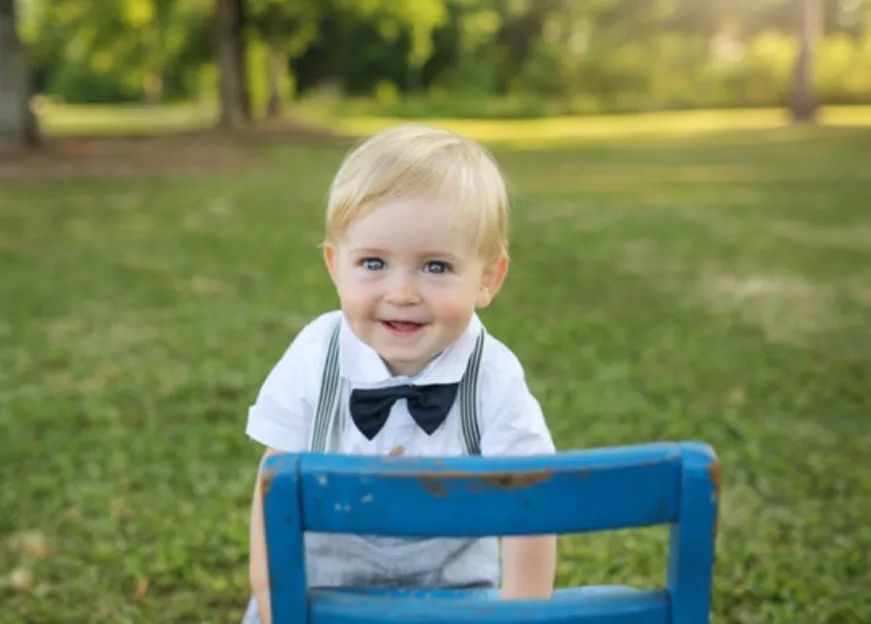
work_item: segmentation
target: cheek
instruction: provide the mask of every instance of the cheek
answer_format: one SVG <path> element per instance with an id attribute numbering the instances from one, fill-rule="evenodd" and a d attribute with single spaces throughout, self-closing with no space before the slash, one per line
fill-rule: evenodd
<path id="1" fill-rule="evenodd" d="M 370 275 L 362 275 L 352 271 L 343 274 L 339 286 L 339 293 L 342 299 L 349 302 L 356 302 L 363 303 L 367 300 L 376 297 L 379 289 L 377 277 Z"/>
<path id="2" fill-rule="evenodd" d="M 456 279 L 436 279 L 424 280 L 422 289 L 432 308 L 436 309 L 446 316 L 462 316 L 468 308 L 473 306 L 477 291 L 468 280 Z"/>

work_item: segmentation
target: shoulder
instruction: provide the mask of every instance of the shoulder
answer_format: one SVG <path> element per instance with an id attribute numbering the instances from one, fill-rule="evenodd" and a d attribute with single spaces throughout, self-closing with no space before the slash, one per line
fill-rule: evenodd
<path id="1" fill-rule="evenodd" d="M 293 338 L 268 375 L 264 387 L 269 388 L 276 385 L 282 388 L 294 387 L 298 389 L 307 389 L 311 384 L 304 383 L 309 380 L 313 382 L 320 377 L 320 363 L 323 359 L 332 333 L 341 316 L 341 311 L 337 310 L 324 313 L 307 323 Z"/>
<path id="2" fill-rule="evenodd" d="M 342 314 L 339 309 L 321 314 L 302 327 L 292 339 L 281 356 L 279 364 L 298 364 L 310 368 L 314 360 L 323 357 L 333 331 L 340 319 Z"/>
<path id="3" fill-rule="evenodd" d="M 322 314 L 315 318 L 304 326 L 298 333 L 292 342 L 290 346 L 298 345 L 302 348 L 325 350 L 327 345 L 334 330 L 342 317 L 342 310 L 333 310 Z"/>
<path id="4" fill-rule="evenodd" d="M 253 439 L 271 448 L 287 451 L 298 451 L 307 447 L 311 421 L 319 395 L 323 360 L 332 331 L 341 317 L 341 311 L 333 311 L 321 315 L 309 322 L 297 333 L 278 361 L 269 372 L 248 412 L 247 434 Z"/>

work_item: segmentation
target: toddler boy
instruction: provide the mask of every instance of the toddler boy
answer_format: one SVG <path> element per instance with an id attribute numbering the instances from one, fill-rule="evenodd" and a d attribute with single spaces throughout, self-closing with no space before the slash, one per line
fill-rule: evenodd
<path id="1" fill-rule="evenodd" d="M 266 447 L 265 454 L 308 451 L 374 455 L 447 456 L 478 454 L 489 456 L 543 454 L 555 449 L 538 402 L 528 390 L 520 362 L 506 346 L 486 332 L 475 310 L 488 306 L 501 288 L 508 266 L 508 204 L 504 178 L 491 156 L 479 145 L 450 131 L 409 123 L 386 130 L 361 143 L 342 163 L 329 190 L 323 256 L 341 303 L 340 310 L 324 313 L 301 330 L 267 377 L 249 414 L 246 434 Z M 505 537 L 499 545 L 498 539 L 405 539 L 369 536 L 305 534 L 309 586 L 344 586 L 442 588 L 500 588 L 502 598 L 548 597 L 553 590 L 555 565 L 554 536 Z M 257 485 L 252 508 L 250 568 L 253 595 L 244 623 L 269 622 L 269 586 L 260 492 Z"/>

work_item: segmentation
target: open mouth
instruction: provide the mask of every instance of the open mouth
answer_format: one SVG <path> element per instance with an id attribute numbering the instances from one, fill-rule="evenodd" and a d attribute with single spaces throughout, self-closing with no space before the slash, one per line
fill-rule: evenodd
<path id="1" fill-rule="evenodd" d="M 381 321 L 382 325 L 392 332 L 403 335 L 413 334 L 423 328 L 426 324 L 406 321 Z"/>

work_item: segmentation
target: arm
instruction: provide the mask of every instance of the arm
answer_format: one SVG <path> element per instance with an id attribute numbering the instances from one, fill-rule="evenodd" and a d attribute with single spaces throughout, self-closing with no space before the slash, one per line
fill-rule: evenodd
<path id="1" fill-rule="evenodd" d="M 263 500 L 260 482 L 260 474 L 264 460 L 271 455 L 274 455 L 281 452 L 271 448 L 267 448 L 258 467 L 251 510 L 250 537 L 249 572 L 252 592 L 257 602 L 260 620 L 262 624 L 271 624 L 271 614 L 270 587 L 267 560 L 267 553 L 263 514 Z"/>
<path id="2" fill-rule="evenodd" d="M 551 454 L 556 450 L 539 402 L 528 389 L 522 367 L 517 359 L 503 346 L 491 342 L 498 364 L 493 371 L 484 368 L 480 383 L 486 384 L 480 389 L 483 397 L 498 397 L 495 401 L 483 403 L 483 421 L 481 445 L 482 454 L 486 456 L 526 456 Z M 504 599 L 533 599 L 550 597 L 554 589 L 557 557 L 557 540 L 555 535 L 504 536 L 501 541 L 502 574 L 501 595 Z"/>
<path id="3" fill-rule="evenodd" d="M 257 603 L 260 619 L 263 624 L 271 624 L 270 584 L 263 514 L 263 495 L 260 485 L 260 476 L 265 458 L 281 453 L 298 452 L 307 448 L 320 385 L 320 368 L 311 364 L 324 358 L 324 347 L 340 312 L 324 314 L 302 329 L 270 372 L 259 391 L 255 404 L 249 408 L 246 435 L 266 448 L 259 464 L 252 499 L 249 542 L 249 576 L 252 593 Z"/>
<path id="4" fill-rule="evenodd" d="M 554 587 L 556 567 L 556 536 L 550 535 L 506 537 L 502 539 L 501 547 L 503 570 L 502 590 L 501 595 L 503 599 L 527 599 L 550 598 Z"/>

